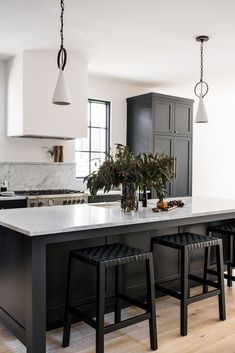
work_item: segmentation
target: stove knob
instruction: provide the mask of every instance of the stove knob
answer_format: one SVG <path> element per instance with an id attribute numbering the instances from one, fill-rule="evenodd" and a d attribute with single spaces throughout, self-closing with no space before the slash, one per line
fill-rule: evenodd
<path id="1" fill-rule="evenodd" d="M 38 207 L 39 207 L 43 206 L 43 202 L 41 201 L 38 202 Z"/>
<path id="2" fill-rule="evenodd" d="M 30 207 L 35 207 L 36 205 L 35 201 L 32 201 L 30 205 Z"/>
<path id="3" fill-rule="evenodd" d="M 65 199 L 63 202 L 63 205 L 67 205 L 68 203 L 67 199 L 66 201 Z"/>
<path id="4" fill-rule="evenodd" d="M 85 199 L 81 199 L 81 201 L 79 202 L 84 203 L 85 201 Z"/>
<path id="5" fill-rule="evenodd" d="M 48 201 L 48 205 L 51 206 L 53 206 L 55 204 L 55 200 L 53 199 L 49 199 Z"/>
<path id="6" fill-rule="evenodd" d="M 77 199 L 77 204 L 80 204 L 80 199 Z"/>
<path id="7" fill-rule="evenodd" d="M 76 199 L 75 199 L 71 202 L 74 204 L 76 204 Z"/>
<path id="8" fill-rule="evenodd" d="M 68 204 L 71 204 L 71 200 L 68 200 Z"/>

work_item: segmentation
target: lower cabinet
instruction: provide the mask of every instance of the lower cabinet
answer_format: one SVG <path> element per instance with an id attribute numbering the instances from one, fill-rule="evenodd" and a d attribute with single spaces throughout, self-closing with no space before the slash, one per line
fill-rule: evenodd
<path id="1" fill-rule="evenodd" d="M 121 195 L 122 194 L 99 194 L 95 196 L 88 196 L 88 203 L 94 203 L 107 202 L 111 202 L 120 201 Z"/>
<path id="2" fill-rule="evenodd" d="M 191 138 L 177 136 L 177 137 L 167 135 L 157 134 L 154 137 L 154 152 L 162 152 L 166 154 L 174 159 L 174 165 L 175 177 L 172 182 L 168 186 L 166 196 L 172 197 L 176 197 L 187 196 L 192 194 L 192 187 L 191 183 L 192 175 L 192 161 L 191 157 L 192 153 L 192 142 Z"/>
<path id="3" fill-rule="evenodd" d="M 0 209 L 6 209 L 19 208 L 23 208 L 27 207 L 27 203 L 26 199 L 15 199 L 11 200 L 1 200 L 0 203 Z"/>

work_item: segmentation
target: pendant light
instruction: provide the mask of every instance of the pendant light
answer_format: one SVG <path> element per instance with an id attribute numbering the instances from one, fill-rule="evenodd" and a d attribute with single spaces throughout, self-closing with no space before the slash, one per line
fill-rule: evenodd
<path id="1" fill-rule="evenodd" d="M 63 45 L 64 43 L 64 36 L 63 32 L 64 24 L 64 0 L 60 1 L 61 6 L 61 10 L 60 21 L 61 25 L 60 30 L 61 45 L 57 56 L 57 65 L 59 69 L 59 76 L 56 85 L 52 101 L 54 104 L 61 105 L 67 105 L 71 104 L 70 99 L 68 87 L 66 79 L 64 70 L 66 65 L 67 59 L 67 53 Z"/>
<path id="2" fill-rule="evenodd" d="M 208 41 L 209 37 L 204 35 L 203 36 L 199 36 L 195 39 L 200 43 L 200 59 L 201 63 L 200 74 L 200 81 L 195 85 L 194 90 L 195 95 L 199 98 L 198 108 L 197 109 L 195 121 L 197 123 L 206 123 L 208 122 L 208 118 L 203 99 L 209 91 L 209 87 L 207 83 L 203 80 L 203 46 L 204 42 Z M 203 87 L 205 88 L 205 92 L 203 94 Z M 199 87 L 199 93 L 196 92 Z"/>

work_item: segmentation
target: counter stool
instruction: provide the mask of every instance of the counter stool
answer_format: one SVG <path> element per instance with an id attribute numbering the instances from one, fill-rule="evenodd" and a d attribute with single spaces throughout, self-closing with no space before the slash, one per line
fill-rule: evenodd
<path id="1" fill-rule="evenodd" d="M 234 245 L 235 227 L 235 223 L 226 223 L 228 224 L 223 224 L 212 226 L 207 227 L 207 235 L 212 236 L 212 234 L 224 235 L 228 237 L 228 260 L 225 261 L 227 268 L 227 275 L 225 272 L 224 276 L 227 280 L 227 285 L 228 287 L 232 287 L 232 281 L 235 281 L 235 276 L 233 276 L 232 271 L 234 267 L 235 269 L 234 252 Z M 207 273 L 212 274 L 214 273 L 214 271 L 210 269 L 208 269 Z M 209 263 L 209 259 L 210 255 L 208 252 L 208 260 L 207 260 Z"/>
<path id="2" fill-rule="evenodd" d="M 63 347 L 69 346 L 70 337 L 71 319 L 72 315 L 78 317 L 96 330 L 96 353 L 104 353 L 104 334 L 138 323 L 145 320 L 149 320 L 150 344 L 152 350 L 157 350 L 157 334 L 156 323 L 155 300 L 154 278 L 152 253 L 143 250 L 120 244 L 110 244 L 96 247 L 81 249 L 70 252 L 69 259 L 67 287 L 65 310 L 65 320 L 63 336 Z M 96 268 L 96 320 L 86 314 L 80 307 L 76 307 L 71 304 L 71 272 L 72 260 L 79 260 Z M 129 263 L 139 261 L 145 261 L 146 265 L 147 289 L 147 303 L 143 303 L 120 292 L 120 266 Z M 105 302 L 105 280 L 107 267 L 115 267 L 115 303 L 114 312 L 115 323 L 104 326 Z M 145 310 L 143 314 L 121 321 L 121 316 L 120 299 Z"/>
<path id="3" fill-rule="evenodd" d="M 225 304 L 223 268 L 222 240 L 204 235 L 200 235 L 191 233 L 180 233 L 176 234 L 155 237 L 151 239 L 151 250 L 152 252 L 155 244 L 177 249 L 180 253 L 181 259 L 181 278 L 180 293 L 158 284 L 154 287 L 158 290 L 168 295 L 170 295 L 180 300 L 180 332 L 182 336 L 187 335 L 187 323 L 188 305 L 197 301 L 205 299 L 213 296 L 218 295 L 219 307 L 219 314 L 220 320 L 226 320 Z M 217 282 L 196 276 L 189 273 L 190 258 L 189 256 L 191 252 L 200 248 L 204 248 L 207 249 L 214 246 L 216 247 L 216 255 L 217 271 L 213 274 L 217 276 Z M 214 289 L 208 292 L 203 291 L 203 293 L 194 296 L 190 296 L 190 287 L 189 280 L 193 280 L 204 285 L 208 285 L 216 289 Z M 207 254 L 205 254 L 205 261 L 207 258 Z"/>

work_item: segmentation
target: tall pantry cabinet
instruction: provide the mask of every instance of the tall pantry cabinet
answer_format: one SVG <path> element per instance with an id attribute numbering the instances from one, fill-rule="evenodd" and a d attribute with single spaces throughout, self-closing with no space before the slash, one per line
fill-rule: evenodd
<path id="1" fill-rule="evenodd" d="M 168 185 L 167 196 L 172 197 L 186 196 L 191 195 L 192 191 L 192 132 L 193 104 L 193 100 L 184 98 L 154 93 L 150 93 L 128 98 L 127 99 L 127 144 L 132 152 L 138 153 L 143 152 L 163 152 L 170 156 L 174 159 L 175 179 Z"/>

